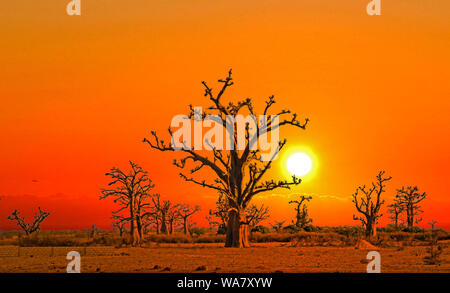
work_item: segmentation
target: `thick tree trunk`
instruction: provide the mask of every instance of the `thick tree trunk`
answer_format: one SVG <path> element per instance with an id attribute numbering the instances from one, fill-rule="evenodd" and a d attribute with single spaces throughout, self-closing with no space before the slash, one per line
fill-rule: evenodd
<path id="1" fill-rule="evenodd" d="M 130 206 L 130 216 L 131 220 L 130 229 L 131 242 L 133 246 L 137 246 L 140 245 L 141 240 L 139 231 L 138 230 L 138 225 L 135 213 L 133 208 L 134 206 L 134 202 L 132 199 Z"/>
<path id="2" fill-rule="evenodd" d="M 158 218 L 155 218 L 156 228 L 156 234 L 160 234 L 160 226 Z"/>
<path id="3" fill-rule="evenodd" d="M 248 227 L 248 223 L 245 222 L 245 213 L 241 212 L 241 214 L 234 210 L 229 212 L 229 218 L 227 226 L 227 231 L 226 236 L 225 247 L 235 247 L 240 248 L 249 247 L 248 234 L 249 230 Z"/>
<path id="4" fill-rule="evenodd" d="M 131 228 L 131 233 L 132 245 L 135 246 L 139 246 L 141 241 L 140 235 L 137 227 L 137 223 L 136 219 L 132 219 Z"/>
<path id="5" fill-rule="evenodd" d="M 173 221 L 169 221 L 169 234 L 173 234 Z"/>
<path id="6" fill-rule="evenodd" d="M 161 223 L 160 232 L 166 234 L 168 233 L 168 231 L 166 223 L 166 219 L 164 215 L 163 215 L 161 219 Z"/>
<path id="7" fill-rule="evenodd" d="M 369 239 L 376 236 L 376 223 L 372 222 L 374 221 L 368 221 L 366 228 L 366 235 Z"/>
<path id="8" fill-rule="evenodd" d="M 407 206 L 406 211 L 407 224 L 408 228 L 412 228 L 414 224 L 413 219 L 413 212 L 411 208 L 412 207 Z"/>
<path id="9" fill-rule="evenodd" d="M 184 220 L 184 224 L 183 226 L 184 230 L 184 234 L 186 235 L 188 234 L 190 235 L 188 220 L 186 217 Z"/>

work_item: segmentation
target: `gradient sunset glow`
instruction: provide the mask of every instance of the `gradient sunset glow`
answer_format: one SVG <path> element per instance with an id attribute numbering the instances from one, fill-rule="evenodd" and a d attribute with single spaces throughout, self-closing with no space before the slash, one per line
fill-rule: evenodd
<path id="1" fill-rule="evenodd" d="M 290 175 L 285 163 L 293 153 L 304 152 L 312 159 L 313 167 L 301 184 L 289 190 L 275 190 L 253 199 L 270 207 L 272 217 L 266 222 L 294 220 L 295 212 L 287 202 L 299 194 L 312 194 L 309 211 L 315 225 L 359 225 L 351 219 L 354 212 L 351 196 L 357 186 L 370 183 L 381 169 L 393 177 L 387 187 L 380 225 L 388 224 L 386 205 L 391 203 L 397 188 L 414 184 L 429 195 L 423 204 L 422 226 L 435 219 L 440 227 L 450 229 L 449 165 L 450 133 L 450 1 L 384 1 L 382 16 L 370 17 L 365 12 L 366 0 L 336 1 L 326 0 L 191 1 L 83 0 L 82 17 L 65 15 L 66 0 L 49 0 L 35 1 L 17 0 L 0 2 L 0 96 L 2 104 L 0 110 L 0 230 L 16 230 L 16 224 L 5 219 L 17 207 L 28 220 L 40 207 L 51 213 L 41 229 L 83 229 L 95 224 L 101 228 L 110 228 L 110 215 L 115 205 L 110 201 L 99 201 L 100 189 L 108 183 L 105 173 L 113 166 L 126 169 L 130 159 L 148 170 L 157 192 L 167 199 L 201 206 L 202 210 L 193 217 L 197 225 L 206 225 L 205 217 L 218 198 L 214 192 L 183 181 L 172 163 L 174 155 L 153 151 L 141 141 L 152 129 L 164 133 L 174 115 L 187 113 L 189 104 L 207 106 L 201 83 L 204 79 L 213 87 L 232 67 L 235 84 L 224 99 L 252 98 L 255 106 L 260 110 L 268 96 L 275 94 L 278 109 L 288 108 L 311 120 L 306 130 L 290 129 L 281 131 L 280 137 L 287 137 L 288 143 L 267 176 L 282 180 Z"/>

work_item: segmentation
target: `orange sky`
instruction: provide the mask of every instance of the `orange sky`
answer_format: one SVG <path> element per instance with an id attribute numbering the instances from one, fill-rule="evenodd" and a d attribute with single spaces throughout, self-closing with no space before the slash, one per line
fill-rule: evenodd
<path id="1" fill-rule="evenodd" d="M 232 67 L 236 83 L 228 97 L 252 97 L 256 106 L 262 107 L 267 96 L 275 94 L 280 108 L 289 108 L 312 121 L 306 131 L 290 130 L 280 132 L 288 140 L 287 151 L 298 146 L 308 147 L 315 153 L 319 164 L 314 175 L 290 191 L 275 191 L 254 200 L 271 206 L 271 221 L 292 220 L 295 212 L 286 202 L 296 193 L 310 193 L 314 195 L 309 212 L 317 225 L 358 224 L 352 220 L 353 207 L 349 198 L 357 185 L 371 182 L 380 168 L 393 176 L 385 196 L 388 204 L 400 185 L 417 185 L 430 196 L 424 202 L 424 224 L 433 219 L 442 227 L 450 228 L 449 199 L 450 95 L 450 2 L 445 0 L 408 0 L 382 1 L 382 16 L 368 16 L 364 10 L 368 0 L 335 1 L 329 0 L 261 0 L 255 1 L 183 0 L 129 0 L 83 0 L 82 16 L 68 17 L 64 7 L 70 0 L 0 1 L 0 198 L 0 230 L 16 229 L 16 225 L 5 218 L 17 207 L 29 219 L 39 205 L 52 213 L 42 229 L 88 228 L 94 223 L 103 228 L 108 228 L 112 202 L 98 200 L 100 189 L 108 182 L 104 174 L 111 166 L 126 167 L 129 159 L 148 169 L 156 186 L 155 191 L 174 201 L 202 205 L 202 211 L 194 218 L 200 225 L 217 198 L 213 192 L 184 182 L 177 176 L 178 170 L 171 165 L 173 154 L 162 154 L 151 150 L 140 141 L 153 129 L 164 132 L 175 114 L 186 113 L 187 104 L 207 106 L 200 81 L 207 80 L 211 86 Z M 270 176 L 282 179 L 282 159 L 274 163 Z M 380 224 L 388 223 L 385 216 Z"/>

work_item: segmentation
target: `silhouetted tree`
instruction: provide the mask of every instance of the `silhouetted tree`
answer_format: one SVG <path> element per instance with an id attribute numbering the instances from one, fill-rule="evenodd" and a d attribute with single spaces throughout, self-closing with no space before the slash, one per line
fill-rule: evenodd
<path id="1" fill-rule="evenodd" d="M 38 209 L 39 213 L 35 214 L 33 222 L 30 224 L 25 222 L 25 218 L 21 217 L 20 218 L 20 213 L 18 210 L 14 210 L 10 216 L 8 216 L 8 219 L 12 221 L 16 221 L 18 226 L 22 228 L 25 231 L 26 235 L 30 235 L 36 232 L 39 232 L 41 223 L 51 214 L 49 213 L 44 211 L 43 212 L 39 206 Z"/>
<path id="2" fill-rule="evenodd" d="M 394 203 L 390 205 L 388 205 L 388 212 L 390 215 L 389 217 L 394 225 L 394 226 L 397 230 L 399 226 L 399 220 L 401 220 L 400 217 L 404 210 L 402 206 L 399 202 L 395 201 L 394 202 Z"/>
<path id="3" fill-rule="evenodd" d="M 356 192 L 352 195 L 355 206 L 357 210 L 357 212 L 363 215 L 358 217 L 353 214 L 353 220 L 360 220 L 362 224 L 366 231 L 366 236 L 371 237 L 376 235 L 376 225 L 378 221 L 378 218 L 383 215 L 379 213 L 381 205 L 385 202 L 381 198 L 382 193 L 385 192 L 385 182 L 391 180 L 393 177 L 383 177 L 386 171 L 380 171 L 376 178 L 376 181 L 372 183 L 372 188 L 371 186 L 368 190 L 365 185 L 357 188 Z"/>
<path id="4" fill-rule="evenodd" d="M 438 226 L 436 226 L 437 222 L 438 221 L 432 220 L 431 221 L 427 223 L 430 225 L 432 231 L 433 230 Z"/>
<path id="5" fill-rule="evenodd" d="M 219 219 L 218 226 L 218 233 L 223 235 L 226 231 L 226 227 L 228 222 L 229 209 L 226 196 L 220 193 L 218 199 L 216 203 L 216 208 L 213 210 L 209 210 L 209 215 L 215 217 Z"/>
<path id="6" fill-rule="evenodd" d="M 111 218 L 114 220 L 111 224 L 111 226 L 119 231 L 120 238 L 121 237 L 122 237 L 125 230 L 125 225 L 126 227 L 127 221 L 123 219 L 125 218 L 124 217 L 116 215 Z"/>
<path id="7" fill-rule="evenodd" d="M 96 236 L 97 229 L 95 224 L 92 224 L 91 226 L 91 230 L 89 236 L 90 238 L 94 239 Z"/>
<path id="8" fill-rule="evenodd" d="M 100 196 L 100 200 L 110 197 L 114 198 L 114 203 L 117 203 L 121 206 L 119 210 L 112 213 L 117 216 L 120 212 L 128 210 L 128 216 L 123 220 L 130 222 L 130 233 L 132 245 L 136 246 L 140 244 L 142 239 L 142 217 L 145 210 L 149 207 L 149 203 L 146 202 L 150 196 L 149 191 L 154 188 L 154 186 L 148 176 L 148 172 L 143 170 L 140 166 L 130 161 L 131 169 L 127 174 L 117 168 L 113 167 L 110 172 L 106 173 L 106 176 L 110 176 L 113 180 L 107 185 L 115 187 L 112 189 L 102 189 L 102 195 Z"/>
<path id="9" fill-rule="evenodd" d="M 185 117 L 196 122 L 210 116 L 226 133 L 227 141 L 235 147 L 228 147 L 222 150 L 212 146 L 210 151 L 195 150 L 183 142 L 184 147 L 180 148 L 173 143 L 173 133 L 170 126 L 168 130 L 172 142 L 168 144 L 157 136 L 155 131 L 151 131 L 152 139 L 145 138 L 144 142 L 149 144 L 151 148 L 161 151 L 179 151 L 186 155 L 182 160 L 174 160 L 174 165 L 182 169 L 186 167 L 188 160 L 192 161 L 193 166 L 189 173 L 194 174 L 205 167 L 213 173 L 215 178 L 213 182 L 186 176 L 183 172 L 179 176 L 186 181 L 218 191 L 226 196 L 230 209 L 228 213 L 227 231 L 225 245 L 227 247 L 249 247 L 248 236 L 248 225 L 245 220 L 247 207 L 254 196 L 261 193 L 279 188 L 289 188 L 302 182 L 299 178 L 293 176 L 291 181 L 277 181 L 272 180 L 263 181 L 263 177 L 280 151 L 286 145 L 286 139 L 279 141 L 277 150 L 264 162 L 261 158 L 263 153 L 258 143 L 259 138 L 269 137 L 272 132 L 286 125 L 290 125 L 304 130 L 308 122 L 308 118 L 301 124 L 297 119 L 297 115 L 292 113 L 288 110 L 282 110 L 276 113 L 276 116 L 270 116 L 269 111 L 275 102 L 274 95 L 268 99 L 262 114 L 270 118 L 265 121 L 259 123 L 251 99 L 247 98 L 237 103 L 224 103 L 221 99 L 228 88 L 233 85 L 232 73 L 230 69 L 227 77 L 218 81 L 223 84 L 221 88 L 216 94 L 205 82 L 201 82 L 205 89 L 204 95 L 213 103 L 205 112 L 201 113 L 190 105 L 190 114 Z M 243 114 L 252 115 L 253 121 L 245 122 L 245 129 L 239 129 L 234 122 L 238 120 L 238 116 Z M 245 131 L 245 142 L 240 141 L 242 131 Z M 210 146 L 212 142 L 207 142 Z"/>
<path id="10" fill-rule="evenodd" d="M 169 200 L 170 206 L 167 212 L 167 223 L 169 235 L 174 233 L 174 228 L 178 223 L 181 219 L 180 210 L 180 204 L 172 205 Z"/>
<path id="11" fill-rule="evenodd" d="M 169 212 L 172 206 L 173 205 L 169 202 L 171 201 L 163 200 L 163 202 L 160 198 L 160 194 L 154 194 L 152 197 L 153 206 L 156 211 L 158 215 L 158 219 L 160 224 L 160 232 L 164 234 L 168 234 L 169 233 L 168 222 L 168 218 Z"/>
<path id="12" fill-rule="evenodd" d="M 195 208 L 189 208 L 191 207 L 187 204 L 182 204 L 184 205 L 180 205 L 179 212 L 179 214 L 183 222 L 183 230 L 184 234 L 191 234 L 190 230 L 190 226 L 189 219 L 193 214 L 200 210 L 200 207 L 198 206 L 193 207 Z"/>
<path id="13" fill-rule="evenodd" d="M 309 218 L 306 202 L 309 202 L 312 198 L 312 196 L 307 196 L 301 195 L 299 200 L 293 200 L 289 201 L 289 204 L 296 204 L 295 210 L 296 212 L 296 221 L 295 225 L 299 228 L 305 228 L 308 224 L 312 222 L 313 220 Z"/>
<path id="14" fill-rule="evenodd" d="M 278 233 L 281 232 L 282 229 L 285 222 L 286 221 L 279 222 L 275 221 L 272 225 L 271 223 L 270 225 L 274 231 Z"/>
<path id="15" fill-rule="evenodd" d="M 251 229 L 255 227 L 261 222 L 269 218 L 269 208 L 264 206 L 263 204 L 259 207 L 253 204 L 247 209 L 246 214 L 246 221 Z"/>
<path id="16" fill-rule="evenodd" d="M 413 226 L 421 221 L 421 218 L 415 219 L 416 216 L 423 212 L 419 203 L 424 200 L 428 195 L 424 192 L 422 193 L 418 192 L 419 190 L 417 186 L 409 186 L 407 187 L 403 187 L 397 190 L 396 199 L 398 203 L 402 206 L 406 213 L 407 224 L 408 228 L 412 228 Z"/>

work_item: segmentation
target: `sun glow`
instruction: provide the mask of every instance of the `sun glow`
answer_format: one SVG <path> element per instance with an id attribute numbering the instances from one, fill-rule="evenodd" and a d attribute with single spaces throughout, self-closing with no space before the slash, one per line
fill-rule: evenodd
<path id="1" fill-rule="evenodd" d="M 297 152 L 288 157 L 286 165 L 288 170 L 291 175 L 300 176 L 304 176 L 308 174 L 311 170 L 313 166 L 313 164 L 312 159 L 305 153 L 301 152 Z"/>

